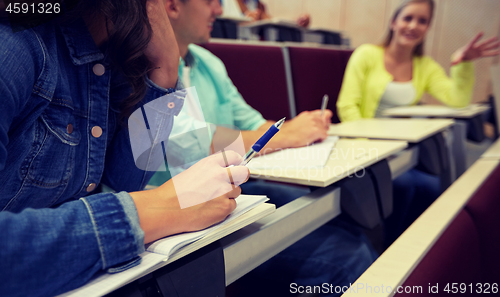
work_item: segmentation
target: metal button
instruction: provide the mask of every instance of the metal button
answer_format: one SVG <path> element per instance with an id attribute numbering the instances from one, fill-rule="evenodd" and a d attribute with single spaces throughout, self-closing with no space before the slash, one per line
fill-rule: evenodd
<path id="1" fill-rule="evenodd" d="M 86 191 L 89 192 L 93 191 L 96 187 L 96 184 L 94 183 L 90 183 L 87 188 Z"/>
<path id="2" fill-rule="evenodd" d="M 173 102 L 169 102 L 167 106 L 169 106 L 167 107 L 171 109 L 175 107 L 175 103 Z"/>
<path id="3" fill-rule="evenodd" d="M 93 71 L 95 75 L 100 76 L 102 76 L 105 72 L 105 67 L 101 64 L 95 64 L 93 67 Z"/>
<path id="4" fill-rule="evenodd" d="M 73 132 L 73 125 L 72 124 L 68 124 L 67 127 L 67 133 L 70 134 Z"/>
<path id="5" fill-rule="evenodd" d="M 102 135 L 102 128 L 98 126 L 94 126 L 91 131 L 93 137 L 98 138 Z"/>

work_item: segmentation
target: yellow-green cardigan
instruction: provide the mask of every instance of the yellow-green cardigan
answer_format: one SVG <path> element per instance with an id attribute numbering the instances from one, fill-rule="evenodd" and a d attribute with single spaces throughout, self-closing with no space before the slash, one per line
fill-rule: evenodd
<path id="1" fill-rule="evenodd" d="M 366 44 L 357 48 L 353 53 L 347 65 L 341 89 L 337 103 L 338 114 L 341 121 L 350 121 L 365 118 L 373 118 L 388 83 L 393 81 L 393 76 L 386 71 L 384 63 L 384 47 Z M 468 105 L 471 99 L 474 82 L 474 68 L 472 62 L 464 62 L 451 67 L 451 80 L 446 74 L 442 67 L 429 56 L 417 57 L 416 55 L 413 59 L 413 76 L 412 81 L 416 91 L 416 100 L 411 104 L 416 104 L 422 96 L 424 91 L 447 105 L 454 107 L 464 107 Z"/>

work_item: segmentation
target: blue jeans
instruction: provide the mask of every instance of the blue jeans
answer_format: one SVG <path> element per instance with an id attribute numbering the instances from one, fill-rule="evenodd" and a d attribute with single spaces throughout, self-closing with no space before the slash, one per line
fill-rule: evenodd
<path id="1" fill-rule="evenodd" d="M 356 227 L 339 217 L 322 226 L 255 269 L 241 280 L 245 287 L 243 292 L 239 292 L 238 296 L 251 296 L 257 294 L 261 296 L 283 296 L 292 295 L 293 290 L 290 284 L 294 283 L 298 286 L 320 286 L 324 283 L 334 286 L 348 286 L 355 281 L 371 264 L 378 256 L 360 227 Z M 273 204 L 280 206 L 310 192 L 308 188 L 262 181 L 251 181 L 241 186 L 244 194 L 267 194 Z M 320 296 L 340 296 L 341 292 L 337 294 L 328 290 Z"/>
<path id="2" fill-rule="evenodd" d="M 392 215 L 385 221 L 385 245 L 388 246 L 401 235 L 412 222 L 429 206 L 437 199 L 442 192 L 439 177 L 428 174 L 416 169 L 413 169 L 396 178 L 393 182 L 393 189 L 394 205 Z"/>

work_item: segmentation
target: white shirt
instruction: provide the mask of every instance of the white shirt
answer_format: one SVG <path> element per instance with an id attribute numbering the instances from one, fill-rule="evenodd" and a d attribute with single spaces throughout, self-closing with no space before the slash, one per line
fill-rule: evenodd
<path id="1" fill-rule="evenodd" d="M 402 106 L 407 106 L 411 105 L 414 101 L 416 96 L 416 90 L 411 81 L 405 82 L 395 82 L 393 81 L 388 84 L 384 93 L 382 96 L 375 114 L 375 117 L 381 117 L 384 110 L 395 107 Z"/>

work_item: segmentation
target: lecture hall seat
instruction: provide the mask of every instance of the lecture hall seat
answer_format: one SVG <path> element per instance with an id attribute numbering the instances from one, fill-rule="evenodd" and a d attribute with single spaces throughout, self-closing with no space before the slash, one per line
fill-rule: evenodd
<path id="1" fill-rule="evenodd" d="M 468 293 L 463 296 L 470 296 L 474 295 L 485 296 L 474 291 L 478 290 L 478 283 L 500 283 L 500 233 L 497 228 L 500 224 L 500 183 L 500 164 L 489 176 L 464 207 L 405 281 L 403 286 L 422 286 L 424 289 L 423 293 L 396 294 L 396 296 L 439 296 L 428 291 L 429 284 L 434 287 L 438 283 L 439 294 L 443 294 L 447 284 L 450 290 L 453 283 L 472 284 L 473 294 L 470 294 L 470 286 L 467 286 Z"/>
<path id="2" fill-rule="evenodd" d="M 346 66 L 352 52 L 352 50 L 329 48 L 320 48 L 296 47 L 292 46 L 288 48 L 289 50 L 290 60 L 297 115 L 302 111 L 320 109 L 323 95 L 328 93 L 329 97 L 328 109 L 333 111 L 332 123 L 339 123 L 340 121 L 337 115 L 336 103 L 341 87 Z"/>
<path id="3" fill-rule="evenodd" d="M 278 120 L 284 117 L 291 119 L 290 107 L 286 81 L 285 67 L 282 49 L 280 46 L 266 46 L 246 44 L 214 43 L 208 43 L 203 45 L 207 49 L 222 60 L 226 67 L 229 76 L 247 103 L 257 110 L 262 113 L 263 117 L 270 120 Z"/>

